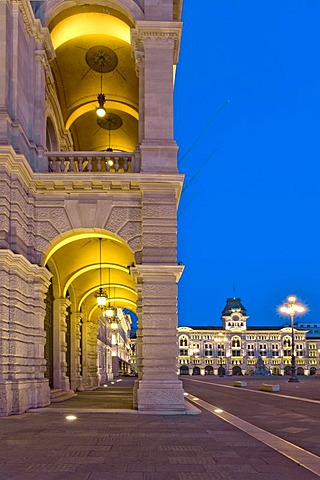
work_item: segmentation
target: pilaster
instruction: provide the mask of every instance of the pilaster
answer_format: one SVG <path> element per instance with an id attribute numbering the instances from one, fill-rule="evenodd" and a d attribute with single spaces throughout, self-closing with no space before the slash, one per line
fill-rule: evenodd
<path id="1" fill-rule="evenodd" d="M 54 300 L 53 304 L 54 326 L 54 387 L 67 391 L 70 391 L 70 384 L 69 379 L 67 376 L 67 363 L 66 358 L 67 346 L 66 337 L 67 325 L 66 320 L 67 312 L 67 308 L 71 303 L 67 298 L 59 298 Z"/>
<path id="2" fill-rule="evenodd" d="M 71 350 L 71 363 L 70 367 L 71 375 L 70 383 L 71 389 L 81 391 L 83 390 L 83 383 L 81 373 L 80 357 L 81 353 L 81 334 L 80 330 L 82 319 L 82 312 L 71 313 L 71 330 L 70 334 L 71 344 L 70 346 Z"/>
<path id="3" fill-rule="evenodd" d="M 85 362 L 83 365 L 83 383 L 84 389 L 91 389 L 98 388 L 99 384 L 98 365 L 98 359 L 97 348 L 98 342 L 97 338 L 98 330 L 98 324 L 90 321 L 85 321 L 83 324 L 83 349 L 84 347 L 83 356 Z"/>
<path id="4" fill-rule="evenodd" d="M 136 28 L 132 32 L 132 44 L 139 74 L 139 103 L 142 116 L 140 127 L 141 172 L 177 172 L 177 154 L 178 148 L 173 138 L 173 102 L 174 66 L 177 61 L 180 42 L 181 28 L 181 22 L 151 21 L 137 21 Z"/>

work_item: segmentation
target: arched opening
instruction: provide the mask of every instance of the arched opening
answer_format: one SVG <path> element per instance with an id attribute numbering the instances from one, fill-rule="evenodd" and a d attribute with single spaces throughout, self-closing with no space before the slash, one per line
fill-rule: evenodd
<path id="1" fill-rule="evenodd" d="M 291 366 L 288 366 L 288 365 L 284 367 L 284 375 L 291 375 Z"/>
<path id="2" fill-rule="evenodd" d="M 131 315 L 127 312 L 135 312 L 137 297 L 134 281 L 130 274 L 130 266 L 134 261 L 133 252 L 122 239 L 106 231 L 83 231 L 63 235 L 50 246 L 45 256 L 44 263 L 52 274 L 52 286 L 47 295 L 48 311 L 46 328 L 48 332 L 45 349 L 47 357 L 48 374 L 51 378 L 50 386 L 64 390 L 79 390 L 97 388 L 100 383 L 119 375 L 126 375 L 131 373 L 129 339 L 131 327 Z M 111 310 L 111 318 L 107 317 L 105 310 L 98 307 L 97 296 L 101 289 L 105 293 L 107 305 Z M 51 334 L 53 327 L 56 331 L 55 336 Z M 51 365 L 55 365 L 52 373 Z"/>
<path id="3" fill-rule="evenodd" d="M 304 369 L 302 367 L 298 367 L 297 370 L 297 375 L 301 376 L 304 375 Z"/>
<path id="4" fill-rule="evenodd" d="M 213 367 L 211 366 L 206 366 L 205 369 L 205 375 L 213 375 Z"/>
<path id="5" fill-rule="evenodd" d="M 201 374 L 200 367 L 195 367 L 194 366 L 192 375 L 199 375 Z"/>
<path id="6" fill-rule="evenodd" d="M 242 374 L 242 370 L 240 366 L 234 366 L 232 369 L 232 375 L 241 376 Z"/>
<path id="7" fill-rule="evenodd" d="M 310 376 L 312 376 L 316 374 L 316 367 L 311 367 L 310 370 Z"/>
<path id="8" fill-rule="evenodd" d="M 180 375 L 189 375 L 189 367 L 185 365 L 182 365 L 180 368 Z"/>

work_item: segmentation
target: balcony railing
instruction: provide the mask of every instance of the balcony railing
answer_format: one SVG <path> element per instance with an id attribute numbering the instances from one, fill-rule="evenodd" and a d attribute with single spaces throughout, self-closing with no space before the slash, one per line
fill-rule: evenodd
<path id="1" fill-rule="evenodd" d="M 45 155 L 48 161 L 48 171 L 56 173 L 82 172 L 85 173 L 97 172 L 110 173 L 134 173 L 139 171 L 138 160 L 134 153 L 122 152 L 78 152 L 75 151 L 71 152 L 46 152 Z"/>

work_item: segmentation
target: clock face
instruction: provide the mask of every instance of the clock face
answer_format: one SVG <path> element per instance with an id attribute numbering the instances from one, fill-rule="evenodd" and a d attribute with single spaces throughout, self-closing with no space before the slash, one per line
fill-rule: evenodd
<path id="1" fill-rule="evenodd" d="M 238 321 L 240 319 L 238 315 L 233 315 L 232 318 L 233 321 Z"/>

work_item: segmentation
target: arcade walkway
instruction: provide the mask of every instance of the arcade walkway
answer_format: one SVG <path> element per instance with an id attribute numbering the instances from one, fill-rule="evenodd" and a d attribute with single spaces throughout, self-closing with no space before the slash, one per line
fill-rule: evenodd
<path id="1" fill-rule="evenodd" d="M 319 478 L 320 471 L 316 474 L 298 465 L 273 449 L 203 408 L 201 415 L 164 416 L 139 414 L 130 408 L 133 379 L 129 378 L 92 392 L 79 393 L 76 398 L 30 413 L 0 419 L 0 480 L 194 480 L 311 480 Z M 257 393 L 257 409 L 266 407 L 269 398 Z M 76 415 L 76 420 L 66 420 L 67 413 Z"/>

